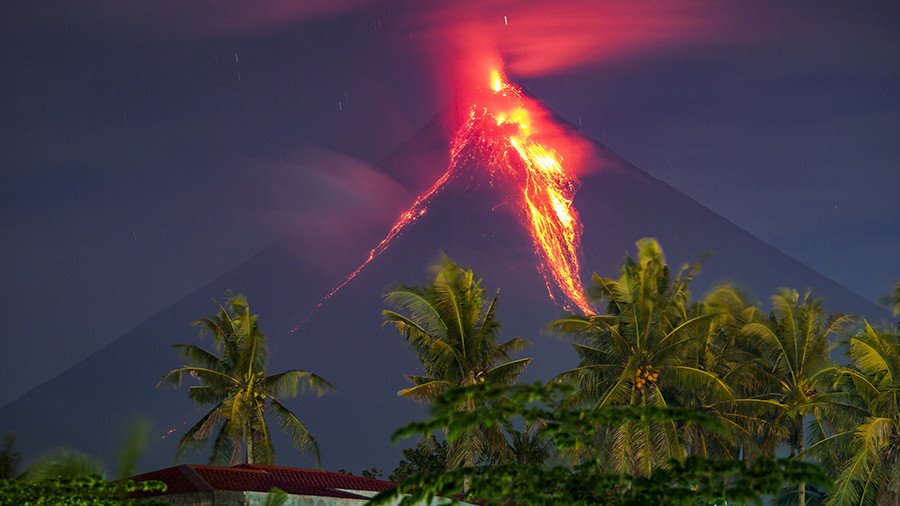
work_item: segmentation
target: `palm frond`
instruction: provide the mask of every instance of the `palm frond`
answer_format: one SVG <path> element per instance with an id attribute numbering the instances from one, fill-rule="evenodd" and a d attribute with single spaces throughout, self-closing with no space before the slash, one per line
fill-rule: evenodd
<path id="1" fill-rule="evenodd" d="M 213 450 L 208 459 L 208 464 L 224 466 L 229 465 L 234 465 L 240 463 L 240 459 L 241 447 L 240 440 L 233 435 L 227 424 L 222 424 L 219 429 L 213 444 Z"/>
<path id="2" fill-rule="evenodd" d="M 411 398 L 418 401 L 425 402 L 433 400 L 442 395 L 454 385 L 446 381 L 438 380 L 432 380 L 427 382 L 419 383 L 412 387 L 398 391 L 398 396 Z"/>
<path id="3" fill-rule="evenodd" d="M 227 388 L 238 385 L 238 380 L 224 373 L 210 369 L 200 367 L 187 366 L 175 369 L 165 374 L 158 385 L 159 386 L 166 383 L 173 383 L 176 387 L 180 385 L 183 374 L 187 374 L 198 379 L 202 383 L 206 385 Z"/>
<path id="4" fill-rule="evenodd" d="M 228 395 L 227 391 L 217 388 L 203 385 L 205 386 L 190 386 L 188 390 L 188 398 L 200 405 L 223 401 Z"/>
<path id="5" fill-rule="evenodd" d="M 189 364 L 223 373 L 228 373 L 228 365 L 219 357 L 197 346 L 188 344 L 175 344 L 170 346 L 178 351 L 178 352 Z"/>
<path id="6" fill-rule="evenodd" d="M 279 426 L 280 430 L 291 438 L 294 447 L 299 451 L 310 454 L 315 458 L 317 465 L 321 463 L 319 446 L 304 424 L 300 421 L 292 411 L 287 408 L 277 400 L 273 400 L 270 404 L 270 408 L 273 415 L 279 422 Z"/>
<path id="7" fill-rule="evenodd" d="M 313 373 L 302 370 L 289 370 L 273 375 L 267 376 L 261 380 L 261 385 L 263 389 L 276 397 L 293 397 L 311 390 L 321 397 L 326 394 L 335 392 L 336 390 L 327 380 Z"/>
<path id="8" fill-rule="evenodd" d="M 176 459 L 181 460 L 188 449 L 195 449 L 202 445 L 209 437 L 213 431 L 223 423 L 223 418 L 221 415 L 222 406 L 220 404 L 214 407 L 183 435 L 178 444 L 177 449 Z"/>
<path id="9" fill-rule="evenodd" d="M 850 339 L 849 354 L 861 371 L 867 375 L 873 377 L 884 377 L 889 382 L 893 382 L 890 352 L 888 347 L 881 344 L 873 328 L 867 323 L 865 332 Z"/>
<path id="10" fill-rule="evenodd" d="M 510 355 L 515 352 L 523 350 L 532 344 L 531 342 L 518 336 L 517 338 L 511 339 L 501 344 L 497 345 L 492 357 L 490 358 L 493 360 L 501 359 L 508 360 Z"/>
<path id="11" fill-rule="evenodd" d="M 454 360 L 462 370 L 464 360 L 451 344 L 430 334 L 416 322 L 404 316 L 386 309 L 383 313 L 387 323 L 393 324 L 396 330 L 406 338 L 408 344 L 425 364 L 433 364 L 441 370 Z"/>
<path id="12" fill-rule="evenodd" d="M 663 368 L 661 374 L 661 381 L 665 383 L 671 380 L 673 384 L 680 388 L 691 391 L 708 391 L 714 399 L 733 399 L 733 393 L 730 387 L 717 376 L 710 372 L 693 367 L 681 365 L 670 365 Z"/>
<path id="13" fill-rule="evenodd" d="M 512 383 L 527 367 L 533 359 L 531 358 L 523 358 L 502 364 L 485 371 L 483 375 L 486 381 L 496 385 L 507 385 Z"/>
<path id="14" fill-rule="evenodd" d="M 249 438 L 252 442 L 252 453 L 253 463 L 268 465 L 273 465 L 275 461 L 275 452 L 264 415 L 263 406 L 263 402 L 254 402 L 254 408 L 249 426 L 250 430 Z"/>
<path id="15" fill-rule="evenodd" d="M 434 337 L 446 336 L 448 331 L 446 323 L 429 297 L 419 289 L 407 287 L 398 287 L 387 292 L 384 297 L 385 303 L 408 314 L 407 321 L 415 322 L 422 333 Z"/>

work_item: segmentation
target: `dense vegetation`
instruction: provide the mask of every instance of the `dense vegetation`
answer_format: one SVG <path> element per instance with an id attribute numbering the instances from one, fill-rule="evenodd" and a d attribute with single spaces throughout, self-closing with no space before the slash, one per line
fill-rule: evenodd
<path id="1" fill-rule="evenodd" d="M 138 421 L 129 428 L 120 451 L 114 480 L 107 479 L 100 461 L 78 451 L 66 449 L 60 449 L 43 456 L 20 472 L 20 454 L 13 450 L 13 436 L 8 434 L 0 459 L 0 505 L 45 506 L 109 506 L 138 504 L 137 500 L 132 499 L 134 492 L 156 492 L 165 490 L 166 484 L 156 481 L 134 482 L 126 478 L 134 474 L 136 462 L 147 439 L 149 423 L 145 421 Z M 157 501 L 139 502 L 148 505 L 163 505 L 168 503 Z"/>
<path id="2" fill-rule="evenodd" d="M 771 297 L 771 311 L 765 314 L 748 296 L 732 286 L 718 286 L 696 300 L 689 288 L 701 265 L 686 266 L 673 275 L 657 242 L 646 238 L 638 242 L 637 256 L 625 258 L 618 279 L 594 275 L 590 297 L 605 311 L 596 315 L 569 315 L 549 323 L 546 330 L 570 338 L 580 362 L 549 382 L 550 393 L 530 389 L 526 395 L 509 385 L 531 359 L 512 360 L 508 353 L 521 345 L 497 351 L 496 296 L 487 304 L 475 275 L 444 258 L 434 267 L 435 277 L 428 287 L 389 289 L 385 301 L 399 311 L 385 310 L 386 321 L 394 325 L 418 356 L 429 377 L 409 377 L 415 386 L 400 393 L 432 403 L 430 419 L 403 429 L 398 436 L 444 437 L 451 449 L 441 469 L 422 443 L 404 456 L 417 458 L 419 469 L 407 458 L 398 477 L 406 478 L 399 490 L 418 498 L 462 492 L 466 497 L 489 503 L 654 502 L 702 504 L 755 500 L 768 493 L 784 504 L 900 504 L 900 416 L 897 402 L 898 334 L 889 323 L 878 328 L 845 315 L 828 313 L 813 295 L 783 288 Z M 490 322 L 491 338 L 477 344 L 479 357 L 493 357 L 472 368 L 465 361 L 483 322 Z M 519 367 L 498 378 L 487 374 L 496 358 Z M 464 460 L 452 453 L 457 446 L 469 449 Z M 835 355 L 848 356 L 849 364 L 836 363 Z M 888 301 L 897 313 L 896 292 Z M 435 388 L 435 371 L 440 371 L 440 388 Z M 410 396 L 419 387 L 430 394 Z M 826 475 L 806 463 L 822 465 Z"/>
<path id="3" fill-rule="evenodd" d="M 406 504 L 436 496 L 452 496 L 485 504 L 728 504 L 758 502 L 766 495 L 779 504 L 900 504 L 900 412 L 897 377 L 900 372 L 900 343 L 896 327 L 829 313 L 813 295 L 783 288 L 771 297 L 771 311 L 765 312 L 746 294 L 732 286 L 717 286 L 699 298 L 690 291 L 700 263 L 672 272 L 656 240 L 639 240 L 635 257 L 626 257 L 616 278 L 594 275 L 589 295 L 602 312 L 595 315 L 568 314 L 547 324 L 545 331 L 571 340 L 579 361 L 544 384 L 518 385 L 516 380 L 535 358 L 513 356 L 530 344 L 522 338 L 500 340 L 499 292 L 489 297 L 480 278 L 445 257 L 435 264 L 427 286 L 391 286 L 385 293 L 384 319 L 406 342 L 421 363 L 424 374 L 406 376 L 411 385 L 397 394 L 432 406 L 429 418 L 400 429 L 394 439 L 419 437 L 389 478 L 401 486 L 378 497 L 375 502 L 399 498 Z M 334 390 L 325 379 L 301 369 L 268 375 L 266 339 L 245 297 L 231 294 L 214 315 L 193 322 L 215 342 L 212 352 L 190 344 L 173 345 L 187 364 L 164 375 L 162 383 L 180 384 L 185 373 L 198 382 L 187 390 L 192 401 L 213 406 L 180 440 L 179 453 L 212 441 L 210 464 L 274 463 L 275 456 L 266 416 L 273 416 L 298 450 L 319 457 L 319 447 L 302 421 L 279 400 L 310 388 L 320 395 Z M 116 482 L 103 480 L 98 463 L 77 452 L 52 453 L 19 474 L 20 457 L 9 436 L 0 455 L 0 497 L 18 504 L 122 504 L 135 489 L 157 489 L 163 485 L 127 483 L 141 449 L 133 436 L 124 448 Z M 900 317 L 900 285 L 884 300 Z M 362 475 L 379 478 L 383 471 L 372 467 Z"/>

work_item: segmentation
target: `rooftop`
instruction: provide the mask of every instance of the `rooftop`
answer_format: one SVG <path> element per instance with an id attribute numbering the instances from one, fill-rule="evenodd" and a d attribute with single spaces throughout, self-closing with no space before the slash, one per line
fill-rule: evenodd
<path id="1" fill-rule="evenodd" d="M 268 492 L 275 486 L 289 494 L 350 499 L 365 499 L 378 492 L 396 487 L 396 483 L 327 471 L 299 468 L 245 464 L 229 467 L 186 464 L 145 473 L 134 477 L 134 481 L 157 480 L 167 484 L 166 492 L 147 494 L 154 495 L 221 491 Z"/>

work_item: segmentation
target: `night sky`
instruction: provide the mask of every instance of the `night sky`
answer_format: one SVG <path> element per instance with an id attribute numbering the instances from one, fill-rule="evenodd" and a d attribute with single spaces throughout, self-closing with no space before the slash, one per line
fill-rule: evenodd
<path id="1" fill-rule="evenodd" d="M 872 301 L 887 293 L 900 275 L 900 29 L 900 2 L 747 2 L 743 5 L 674 0 L 633 3 L 582 1 L 556 3 L 503 1 L 391 2 L 352 0 L 302 2 L 78 0 L 52 2 L 14 0 L 0 6 L 0 169 L 2 263 L 0 405 L 11 401 L 282 237 L 313 227 L 349 238 L 388 228 L 392 218 L 385 203 L 411 199 L 407 182 L 392 180 L 372 167 L 472 86 L 483 58 L 502 58 L 509 76 L 583 133 L 788 254 Z M 344 252 L 309 250 L 310 259 L 327 263 Z M 424 168 L 421 181 L 434 179 L 444 167 Z M 163 344 L 185 336 L 159 336 Z"/>

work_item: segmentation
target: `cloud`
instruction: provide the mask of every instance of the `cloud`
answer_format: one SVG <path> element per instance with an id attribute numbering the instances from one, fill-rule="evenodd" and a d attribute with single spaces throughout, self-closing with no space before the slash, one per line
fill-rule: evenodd
<path id="1" fill-rule="evenodd" d="M 512 0 L 447 1 L 434 4 L 411 17 L 410 23 L 431 51 L 444 54 L 464 66 L 467 60 L 484 60 L 493 57 L 503 59 L 509 72 L 519 76 L 537 76 L 550 74 L 647 51 L 695 42 L 723 35 L 728 14 L 711 3 L 681 0 L 653 0 L 638 2 L 579 0 L 563 2 L 547 2 Z"/>
<path id="2" fill-rule="evenodd" d="M 332 262 L 340 262 L 342 255 L 335 255 L 336 251 L 365 251 L 373 237 L 383 234 L 412 197 L 404 187 L 383 172 L 354 158 L 318 148 L 308 148 L 276 160 L 252 160 L 236 170 L 237 177 L 229 177 L 228 181 L 244 181 L 244 185 L 231 186 L 230 194 L 251 216 L 253 222 L 303 248 L 304 257 L 320 262 L 327 267 Z"/>
<path id="3" fill-rule="evenodd" d="M 79 25 L 101 26 L 114 31 L 151 38 L 167 38 L 190 33 L 212 34 L 252 32 L 299 24 L 313 19 L 360 9 L 374 0 L 304 0 L 282 1 L 210 0 L 75 0 L 67 2 L 47 2 L 36 0 L 22 4 L 30 15 L 38 15 L 43 23 L 55 23 L 61 26 L 70 25 L 73 19 L 79 19 Z"/>

